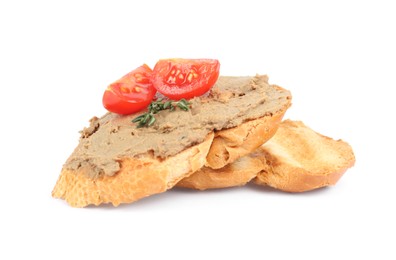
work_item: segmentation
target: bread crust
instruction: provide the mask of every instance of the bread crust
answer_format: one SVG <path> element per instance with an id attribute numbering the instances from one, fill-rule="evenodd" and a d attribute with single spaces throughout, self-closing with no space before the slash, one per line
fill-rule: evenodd
<path id="1" fill-rule="evenodd" d="M 113 176 L 102 176 L 96 179 L 90 178 L 83 172 L 87 169 L 81 169 L 78 171 L 63 169 L 52 192 L 52 197 L 65 199 L 67 203 L 74 207 L 84 207 L 91 204 L 96 205 L 104 203 L 112 203 L 115 207 L 122 203 L 129 203 L 148 196 L 166 191 L 175 185 L 179 180 L 190 175 L 203 167 L 208 152 L 213 139 L 214 134 L 210 133 L 203 142 L 187 149 L 174 156 L 168 158 L 164 160 L 160 160 L 149 154 L 145 154 L 138 157 L 120 159 L 121 169 Z"/>
<path id="2" fill-rule="evenodd" d="M 220 169 L 215 170 L 208 167 L 204 167 L 195 173 L 177 183 L 176 187 L 180 187 L 201 190 L 232 187 L 244 185 L 253 179 L 261 171 L 266 167 L 265 158 L 256 153 L 252 153 L 243 157 L 242 157 Z"/>
<path id="3" fill-rule="evenodd" d="M 261 147 L 267 162 L 267 167 L 260 173 L 256 176 L 255 183 L 261 185 L 267 185 L 288 192 L 302 192 L 336 184 L 343 175 L 347 169 L 353 166 L 355 162 L 355 157 L 351 146 L 347 143 L 341 140 L 336 140 L 320 134 L 314 131 L 300 121 L 285 120 L 274 137 Z"/>
<path id="4" fill-rule="evenodd" d="M 207 162 L 204 166 L 214 169 L 219 169 L 252 152 L 267 141 L 275 134 L 284 115 L 287 110 L 291 105 L 291 96 L 289 96 L 288 100 L 276 113 L 246 122 L 236 127 L 215 132 L 215 136 L 209 152 L 207 156 Z M 275 86 L 276 88 L 281 89 L 281 87 Z"/>

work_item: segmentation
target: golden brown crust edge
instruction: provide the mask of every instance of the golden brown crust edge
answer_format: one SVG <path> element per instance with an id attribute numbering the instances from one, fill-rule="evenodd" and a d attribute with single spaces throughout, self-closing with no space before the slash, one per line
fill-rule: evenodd
<path id="1" fill-rule="evenodd" d="M 340 178 L 341 178 L 348 168 L 353 166 L 352 164 L 341 169 L 337 172 L 332 172 L 328 174 L 324 175 L 314 175 L 310 172 L 304 169 L 291 167 L 287 169 L 282 169 L 287 171 L 287 174 L 278 170 L 275 170 L 270 167 L 263 171 L 254 179 L 254 183 L 264 186 L 269 186 L 273 188 L 287 192 L 295 193 L 300 192 L 304 192 L 328 186 L 332 186 L 336 184 Z"/>
<path id="2" fill-rule="evenodd" d="M 291 105 L 291 96 L 290 96 L 287 103 L 279 110 L 275 114 L 266 116 L 253 120 L 244 123 L 239 126 L 232 128 L 223 130 L 216 132 L 209 152 L 207 156 L 207 163 L 204 165 L 213 169 L 219 169 L 252 152 L 268 140 L 275 134 L 284 115 L 287 110 Z"/>
<path id="3" fill-rule="evenodd" d="M 347 143 L 341 140 L 334 140 L 326 136 L 320 134 L 314 131 L 299 121 L 285 120 L 276 135 L 268 142 L 261 147 L 267 162 L 267 167 L 260 173 L 256 176 L 255 183 L 261 185 L 267 185 L 280 190 L 288 192 L 302 192 L 316 189 L 327 186 L 335 185 L 345 172 L 349 168 L 353 166 L 355 162 L 355 157 L 351 146 Z"/>
<path id="4" fill-rule="evenodd" d="M 163 161 L 161 161 L 149 155 L 145 155 L 138 158 L 126 158 L 120 161 L 121 167 L 120 171 L 113 176 L 105 176 L 95 179 L 89 178 L 82 170 L 77 172 L 63 169 L 52 192 L 52 197 L 65 199 L 67 203 L 74 207 L 84 207 L 91 204 L 96 205 L 104 203 L 112 203 L 115 207 L 122 203 L 129 203 L 151 195 L 163 192 L 172 187 L 181 179 L 190 175 L 204 166 L 206 156 L 209 150 L 214 134 L 210 133 L 202 143 L 189 148 L 178 154 Z"/>
<path id="5" fill-rule="evenodd" d="M 242 157 L 220 169 L 215 170 L 208 167 L 204 167 L 200 170 L 178 182 L 176 187 L 180 187 L 201 190 L 232 187 L 244 185 L 256 177 L 258 173 L 266 167 L 264 156 L 260 156 L 256 153 L 252 153 L 243 157 Z"/>

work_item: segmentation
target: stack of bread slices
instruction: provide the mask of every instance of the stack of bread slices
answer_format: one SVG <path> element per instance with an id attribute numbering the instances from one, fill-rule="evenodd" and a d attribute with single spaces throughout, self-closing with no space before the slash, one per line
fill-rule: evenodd
<path id="1" fill-rule="evenodd" d="M 290 92 L 278 86 L 269 84 L 267 76 L 257 75 L 253 77 L 221 77 L 208 95 L 192 101 L 191 111 L 171 112 L 155 121 L 159 126 L 137 130 L 131 119 L 137 115 L 121 116 L 108 115 L 91 120 L 91 126 L 82 132 L 79 145 L 65 164 L 52 193 L 53 197 L 64 199 L 73 207 L 81 207 L 111 203 L 116 206 L 122 203 L 130 203 L 148 196 L 164 192 L 175 186 L 201 190 L 232 187 L 244 185 L 250 181 L 258 185 L 269 186 L 287 192 L 302 192 L 336 184 L 345 171 L 354 164 L 355 158 L 351 147 L 346 142 L 329 138 L 314 131 L 300 121 L 282 120 L 285 113 L 291 105 L 291 96 Z M 165 137 L 158 144 L 165 148 L 164 142 L 176 142 L 184 137 L 185 127 L 169 126 L 170 117 L 177 117 L 177 113 L 190 113 L 192 117 L 202 120 L 206 135 L 202 140 L 192 138 L 191 142 L 186 141 L 182 150 L 170 155 L 163 151 L 166 156 L 160 156 L 156 151 L 162 150 L 157 147 L 138 154 L 128 151 L 128 142 L 136 142 L 136 136 L 142 136 L 148 132 L 157 138 Z M 209 121 L 205 121 L 205 107 L 213 104 L 233 117 L 220 124 L 215 122 L 216 118 L 212 116 Z M 123 138 L 123 145 L 119 147 L 111 147 L 112 154 L 106 153 L 108 146 L 112 146 L 111 138 Z M 251 101 L 251 95 L 260 95 L 264 98 L 256 104 Z M 117 135 L 118 131 L 129 131 L 130 140 Z M 242 104 L 252 109 L 244 110 L 234 104 Z M 95 152 L 89 149 L 90 144 L 96 146 Z M 194 132 L 198 127 L 193 125 L 189 131 Z M 99 140 L 104 143 L 94 144 Z M 168 138 L 180 138 L 174 140 Z M 95 138 L 100 135 L 101 139 Z"/>

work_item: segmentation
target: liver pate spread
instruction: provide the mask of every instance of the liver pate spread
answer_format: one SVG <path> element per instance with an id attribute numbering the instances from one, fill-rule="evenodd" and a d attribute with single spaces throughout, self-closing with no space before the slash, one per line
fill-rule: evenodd
<path id="1" fill-rule="evenodd" d="M 150 153 L 157 157 L 165 158 L 176 154 L 191 146 L 202 142 L 211 131 L 224 129 L 238 126 L 244 122 L 273 114 L 288 107 L 290 102 L 290 93 L 285 90 L 275 88 L 268 84 L 267 76 L 258 75 L 254 77 L 220 77 L 208 95 L 191 99 L 191 108 L 188 112 L 178 109 L 172 112 L 168 110 L 162 111 L 157 114 L 155 123 L 150 127 L 137 128 L 131 120 L 140 114 L 134 114 L 126 116 L 108 113 L 100 118 L 93 117 L 90 121 L 90 126 L 81 131 L 80 143 L 64 165 L 65 169 L 76 170 L 84 167 L 84 172 L 93 178 L 98 177 L 104 174 L 112 177 L 120 168 L 119 161 L 125 158 Z"/>

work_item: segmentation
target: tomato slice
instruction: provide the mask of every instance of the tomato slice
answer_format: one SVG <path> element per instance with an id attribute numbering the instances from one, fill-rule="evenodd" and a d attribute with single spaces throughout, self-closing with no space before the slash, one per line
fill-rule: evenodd
<path id="1" fill-rule="evenodd" d="M 212 59 L 166 59 L 164 60 L 159 60 L 156 64 L 153 70 L 153 76 L 152 81 L 155 88 L 166 97 L 176 100 L 183 98 L 187 99 L 202 95 L 210 89 L 214 85 L 218 78 L 219 74 L 220 64 L 218 60 Z"/>
<path id="2" fill-rule="evenodd" d="M 139 111 L 147 107 L 151 102 L 156 93 L 156 90 L 151 82 L 152 70 L 145 64 L 144 64 L 124 76 L 120 79 L 108 86 L 104 93 L 102 101 L 104 106 L 108 111 L 120 114 L 131 114 Z"/>

